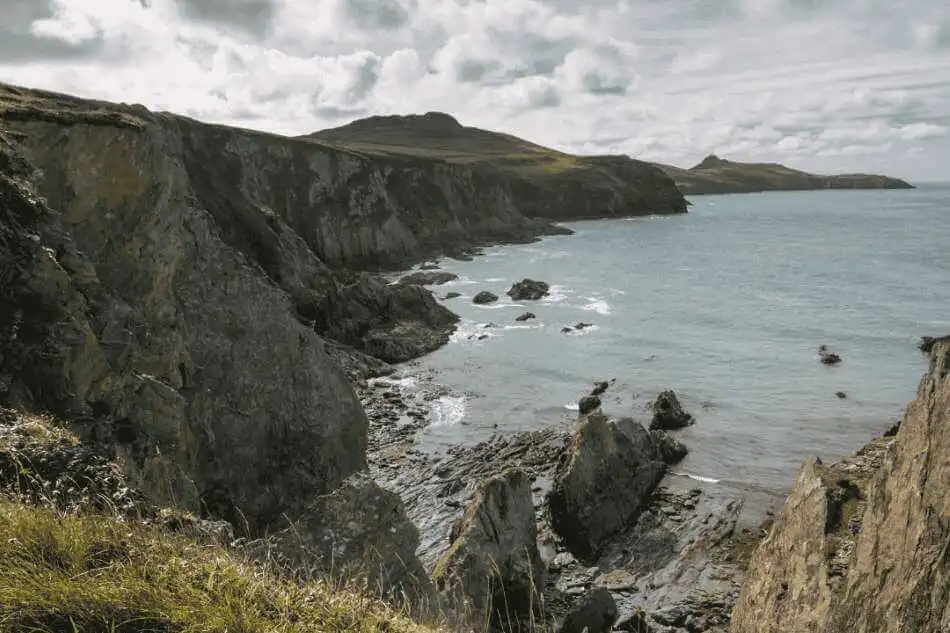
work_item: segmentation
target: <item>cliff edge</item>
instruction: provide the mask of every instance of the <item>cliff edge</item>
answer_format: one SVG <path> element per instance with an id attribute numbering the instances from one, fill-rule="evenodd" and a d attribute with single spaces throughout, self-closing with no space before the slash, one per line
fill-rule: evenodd
<path id="1" fill-rule="evenodd" d="M 681 191 L 686 195 L 692 195 L 778 191 L 841 189 L 911 189 L 912 185 L 900 179 L 879 175 L 861 174 L 817 175 L 772 163 L 745 163 L 726 160 L 711 154 L 692 168 L 685 169 L 667 165 L 657 165 L 674 180 Z"/>
<path id="2" fill-rule="evenodd" d="M 827 466 L 814 458 L 805 465 L 778 519 L 753 555 L 732 620 L 732 633 L 940 633 L 950 630 L 950 466 L 950 343 L 937 343 L 932 352 L 930 366 L 895 435 L 876 440 L 849 459 Z"/>

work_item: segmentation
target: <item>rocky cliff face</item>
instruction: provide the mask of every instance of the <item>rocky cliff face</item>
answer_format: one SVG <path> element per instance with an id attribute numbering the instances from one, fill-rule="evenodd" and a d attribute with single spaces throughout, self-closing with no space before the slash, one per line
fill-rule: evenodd
<path id="1" fill-rule="evenodd" d="M 932 352 L 930 368 L 920 383 L 916 399 L 909 405 L 896 436 L 877 440 L 846 461 L 828 466 L 815 459 L 807 462 L 778 520 L 754 554 L 732 621 L 733 633 L 847 633 L 936 633 L 950 630 L 950 470 L 950 343 L 938 343 Z"/>

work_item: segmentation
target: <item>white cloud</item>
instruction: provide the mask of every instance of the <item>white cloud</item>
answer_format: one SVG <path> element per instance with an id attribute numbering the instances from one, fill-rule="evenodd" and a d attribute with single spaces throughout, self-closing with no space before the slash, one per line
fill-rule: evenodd
<path id="1" fill-rule="evenodd" d="M 204 119 L 295 134 L 339 124 L 367 114 L 442 110 L 456 115 L 463 123 L 501 130 L 564 149 L 592 153 L 621 152 L 688 166 L 712 151 L 731 158 L 788 162 L 802 168 L 829 171 L 879 171 L 920 179 L 946 177 L 939 171 L 950 159 L 950 5 L 930 0 L 906 0 L 898 12 L 885 0 L 478 0 L 75 0 L 3 0 L 6 23 L 0 26 L 0 80 L 89 96 L 144 104 Z"/>

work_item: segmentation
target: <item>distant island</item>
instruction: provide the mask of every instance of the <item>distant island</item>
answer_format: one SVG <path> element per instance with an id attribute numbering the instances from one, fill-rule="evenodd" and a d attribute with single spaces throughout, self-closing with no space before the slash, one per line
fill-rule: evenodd
<path id="1" fill-rule="evenodd" d="M 656 163 L 658 167 L 672 177 L 683 194 L 690 195 L 808 190 L 835 189 L 913 189 L 913 185 L 903 180 L 880 175 L 862 174 L 817 175 L 773 163 L 745 163 L 726 160 L 711 154 L 694 167 L 687 169 Z"/>

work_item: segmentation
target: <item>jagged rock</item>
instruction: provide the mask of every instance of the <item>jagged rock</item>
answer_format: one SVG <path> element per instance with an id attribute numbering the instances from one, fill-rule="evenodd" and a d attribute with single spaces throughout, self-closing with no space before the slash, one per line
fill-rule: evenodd
<path id="1" fill-rule="evenodd" d="M 914 401 L 908 406 L 897 433 L 873 441 L 850 458 L 828 466 L 815 459 L 808 460 L 767 537 L 753 554 L 731 624 L 735 633 L 755 633 L 820 631 L 824 633 L 941 633 L 950 629 L 950 584 L 941 580 L 950 576 L 950 559 L 946 555 L 949 539 L 946 522 L 950 509 L 947 484 L 950 479 L 950 343 L 938 343 L 932 351 L 930 368 L 921 381 Z"/>
<path id="2" fill-rule="evenodd" d="M 536 318 L 536 314 L 529 312 L 525 312 L 516 318 L 516 322 L 524 322 Z"/>
<path id="3" fill-rule="evenodd" d="M 437 564 L 433 575 L 440 590 L 454 600 L 464 599 L 476 614 L 488 613 L 495 624 L 505 624 L 525 618 L 540 607 L 539 599 L 544 582 L 545 567 L 538 550 L 534 508 L 532 502 L 530 479 L 522 470 L 509 469 L 480 483 L 462 518 L 453 528 L 450 548 Z"/>
<path id="4" fill-rule="evenodd" d="M 441 285 L 458 279 L 458 275 L 454 273 L 442 271 L 418 271 L 400 278 L 398 284 L 423 286 L 434 285 Z"/>
<path id="5" fill-rule="evenodd" d="M 547 499 L 553 528 L 571 552 L 582 559 L 589 559 L 596 555 L 608 539 L 632 521 L 638 514 L 644 502 L 663 476 L 665 467 L 659 450 L 649 433 L 638 423 L 629 418 L 608 422 L 604 414 L 594 413 L 582 419 L 575 433 L 571 458 L 562 465 Z"/>
<path id="6" fill-rule="evenodd" d="M 618 617 L 618 608 L 610 592 L 602 587 L 595 587 L 587 591 L 565 618 L 559 629 L 559 633 L 609 633 Z"/>
<path id="7" fill-rule="evenodd" d="M 585 415 L 597 409 L 601 406 L 601 401 L 599 397 L 595 395 L 589 395 L 580 399 L 579 403 L 578 403 L 580 415 Z"/>
<path id="8" fill-rule="evenodd" d="M 651 430 L 650 434 L 659 450 L 662 460 L 668 465 L 673 465 L 681 461 L 687 456 L 689 451 L 686 445 L 665 431 L 659 430 Z"/>
<path id="9" fill-rule="evenodd" d="M 538 300 L 549 294 L 549 285 L 543 281 L 539 281 L 525 278 L 521 281 L 516 283 L 507 291 L 507 295 L 513 300 L 517 301 L 524 300 Z"/>
<path id="10" fill-rule="evenodd" d="M 473 303 L 481 305 L 486 304 L 492 303 L 498 300 L 498 296 L 488 291 L 482 291 L 473 296 Z"/>
<path id="11" fill-rule="evenodd" d="M 950 335 L 940 337 L 922 336 L 918 345 L 921 352 L 928 354 L 930 354 L 937 343 L 946 342 L 950 341 Z"/>
<path id="12" fill-rule="evenodd" d="M 367 474 L 351 476 L 337 491 L 316 498 L 302 514 L 291 521 L 291 525 L 270 536 L 264 541 L 252 544 L 249 549 L 259 557 L 266 556 L 278 562 L 283 572 L 303 578 L 331 574 L 340 578 L 360 578 L 365 580 L 370 591 L 396 602 L 406 598 L 411 606 L 436 606 L 434 588 L 415 552 L 419 542 L 418 532 L 406 516 L 402 501 L 397 494 L 380 488 Z"/>
<path id="13" fill-rule="evenodd" d="M 688 426 L 695 421 L 692 415 L 684 411 L 674 391 L 669 390 L 660 393 L 652 405 L 652 409 L 654 414 L 650 426 L 650 430 L 674 430 Z"/>

